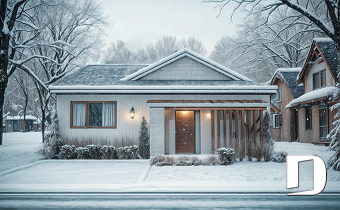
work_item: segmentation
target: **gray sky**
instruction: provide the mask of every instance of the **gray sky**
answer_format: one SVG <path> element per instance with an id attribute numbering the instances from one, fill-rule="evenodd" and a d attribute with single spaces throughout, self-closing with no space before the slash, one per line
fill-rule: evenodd
<path id="1" fill-rule="evenodd" d="M 111 28 L 107 30 L 107 36 L 104 40 L 108 45 L 112 42 L 118 39 L 126 41 L 131 49 L 134 50 L 144 47 L 151 42 L 155 43 L 160 38 L 164 35 L 172 35 L 181 39 L 193 36 L 204 43 L 210 53 L 217 41 L 224 36 L 234 36 L 236 28 L 234 19 L 234 24 L 230 24 L 230 15 L 233 9 L 229 8 L 224 9 L 222 14 L 218 17 L 219 9 L 215 9 L 213 4 L 203 3 L 202 0 L 96 0 L 102 5 L 105 16 L 109 16 L 109 20 L 112 24 Z"/>

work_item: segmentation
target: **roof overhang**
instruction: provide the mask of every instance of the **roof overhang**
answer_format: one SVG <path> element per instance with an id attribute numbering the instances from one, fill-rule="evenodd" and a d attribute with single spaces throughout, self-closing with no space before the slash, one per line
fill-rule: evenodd
<path id="1" fill-rule="evenodd" d="M 327 87 L 320 89 L 309 92 L 291 101 L 286 107 L 287 108 L 292 108 L 301 106 L 327 100 L 332 96 L 337 89 L 336 87 Z"/>
<path id="2" fill-rule="evenodd" d="M 184 108 L 188 107 L 193 108 L 224 108 L 228 107 L 228 108 L 232 107 L 234 108 L 236 107 L 241 108 L 254 107 L 258 108 L 261 107 L 265 108 L 270 106 L 270 103 L 264 101 L 258 100 L 150 100 L 147 102 L 147 106 L 155 108 L 157 107 L 178 108 Z"/>
<path id="3" fill-rule="evenodd" d="M 159 94 L 176 93 L 206 93 L 217 94 L 221 93 L 240 94 L 276 94 L 277 86 L 261 85 L 237 85 L 215 86 L 181 86 L 183 85 L 175 86 L 140 86 L 126 85 L 124 86 L 50 86 L 49 88 L 51 93 L 58 94 L 64 94 L 89 93 L 93 94 L 98 93 L 98 94 L 113 93 L 138 93 L 142 94 L 153 93 Z"/>

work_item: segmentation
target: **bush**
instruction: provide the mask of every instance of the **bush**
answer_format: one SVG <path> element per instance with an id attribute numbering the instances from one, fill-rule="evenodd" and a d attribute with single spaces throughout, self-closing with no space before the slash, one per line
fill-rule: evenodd
<path id="1" fill-rule="evenodd" d="M 140 128 L 139 136 L 140 150 L 140 154 L 143 159 L 149 159 L 150 157 L 150 138 L 148 132 L 147 123 L 144 116 L 143 116 Z"/>
<path id="2" fill-rule="evenodd" d="M 228 165 L 232 164 L 235 160 L 235 153 L 234 149 L 230 148 L 219 148 L 218 151 L 219 158 L 222 163 L 222 165 Z"/>
<path id="3" fill-rule="evenodd" d="M 133 146 L 124 147 L 120 147 L 117 149 L 117 153 L 118 159 L 135 159 L 139 158 L 139 147 L 135 145 Z"/>
<path id="4" fill-rule="evenodd" d="M 77 147 L 75 151 L 77 155 L 77 159 L 90 159 L 89 150 L 88 148 L 84 147 L 79 147 L 78 149 Z"/>
<path id="5" fill-rule="evenodd" d="M 329 159 L 327 163 L 328 167 L 332 168 L 337 171 L 340 171 L 340 147 L 338 147 L 337 150 L 333 156 Z"/>
<path id="6" fill-rule="evenodd" d="M 161 166 L 191 166 L 210 165 L 220 165 L 221 163 L 217 156 L 212 155 L 208 157 L 209 158 L 203 160 L 199 157 L 195 156 L 191 157 L 185 156 L 174 157 L 170 156 L 159 155 L 159 154 L 150 159 L 151 166 L 152 165 Z"/>
<path id="7" fill-rule="evenodd" d="M 59 157 L 61 159 L 76 159 L 77 157 L 76 149 L 74 145 L 73 146 L 67 145 L 63 145 L 65 146 L 62 146 L 60 150 Z"/>
<path id="8" fill-rule="evenodd" d="M 102 160 L 103 159 L 114 159 L 118 158 L 116 156 L 116 148 L 112 146 L 107 146 L 105 145 L 101 147 Z"/>
<path id="9" fill-rule="evenodd" d="M 282 152 L 277 152 L 272 155 L 271 160 L 271 161 L 275 162 L 282 163 L 286 162 L 286 156 L 289 154 L 286 152 L 280 151 Z"/>
<path id="10" fill-rule="evenodd" d="M 101 147 L 102 148 L 100 145 L 87 145 L 87 147 L 89 151 L 90 160 L 91 159 L 101 159 L 102 155 Z"/>

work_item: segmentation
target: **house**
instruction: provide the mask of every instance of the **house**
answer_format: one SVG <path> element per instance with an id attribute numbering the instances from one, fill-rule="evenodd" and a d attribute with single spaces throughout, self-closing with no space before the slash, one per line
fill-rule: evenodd
<path id="1" fill-rule="evenodd" d="M 50 93 L 56 94 L 61 133 L 64 138 L 131 139 L 138 145 L 139 129 L 142 118 L 144 115 L 150 127 L 150 152 L 152 156 L 158 154 L 210 154 L 216 152 L 219 147 L 240 147 L 244 152 L 251 138 L 261 141 L 263 137 L 263 110 L 269 110 L 270 104 L 270 95 L 276 93 L 278 87 L 255 83 L 246 77 L 222 66 L 192 51 L 184 49 L 150 65 L 88 65 L 67 75 L 50 86 Z"/>
<path id="2" fill-rule="evenodd" d="M 304 88 L 303 84 L 298 84 L 296 79 L 300 72 L 302 68 L 280 68 L 276 70 L 269 84 L 278 86 L 277 94 L 273 95 L 271 101 L 271 105 L 272 125 L 271 127 L 272 139 L 276 141 L 284 141 L 289 142 L 294 141 L 298 141 L 299 136 L 298 129 L 298 124 L 297 120 L 298 118 L 297 113 L 295 109 L 286 109 L 286 106 L 293 100 L 301 96 L 304 92 Z"/>
<path id="3" fill-rule="evenodd" d="M 25 121 L 23 116 L 6 116 L 5 121 L 5 132 L 24 132 L 37 131 L 38 127 L 37 126 L 37 118 L 33 116 L 29 115 L 26 115 L 26 117 Z"/>
<path id="4" fill-rule="evenodd" d="M 333 129 L 332 123 L 336 112 L 329 109 L 334 103 L 330 98 L 332 96 L 335 89 L 334 85 L 337 80 L 336 79 L 339 72 L 338 67 L 337 49 L 333 41 L 328 38 L 315 38 L 312 43 L 307 58 L 297 79 L 299 83 L 304 83 L 304 94 L 290 102 L 286 107 L 292 110 L 296 110 L 298 113 L 298 118 L 299 126 L 298 130 L 299 136 L 299 141 L 302 142 L 311 143 L 321 145 L 328 145 L 329 143 L 326 137 L 329 132 Z"/>

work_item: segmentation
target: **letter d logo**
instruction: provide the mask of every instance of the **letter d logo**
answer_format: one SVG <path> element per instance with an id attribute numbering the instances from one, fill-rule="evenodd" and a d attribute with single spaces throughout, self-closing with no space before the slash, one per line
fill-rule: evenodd
<path id="1" fill-rule="evenodd" d="M 298 188 L 299 186 L 299 162 L 301 162 L 313 160 L 314 162 L 314 188 L 313 190 L 291 193 L 286 194 L 288 195 L 316 195 L 320 193 L 324 190 L 326 183 L 327 172 L 325 163 L 324 162 L 320 157 L 312 155 L 307 156 L 303 155 L 287 155 L 286 159 L 287 169 L 287 178 L 286 180 L 287 184 L 286 188 L 289 189 Z"/>

